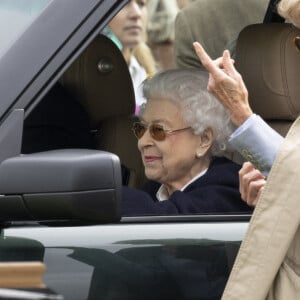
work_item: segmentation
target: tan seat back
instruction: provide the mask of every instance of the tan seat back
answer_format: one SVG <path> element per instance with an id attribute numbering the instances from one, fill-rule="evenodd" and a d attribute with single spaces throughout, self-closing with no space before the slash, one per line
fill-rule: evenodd
<path id="1" fill-rule="evenodd" d="M 144 181 L 144 172 L 140 154 L 137 148 L 137 141 L 132 132 L 131 127 L 134 118 L 135 102 L 133 86 L 127 65 L 121 53 L 114 43 L 105 36 L 99 35 L 82 53 L 60 79 L 65 88 L 85 107 L 91 121 L 91 126 L 95 131 L 96 144 L 98 149 L 108 151 L 118 155 L 122 164 L 128 168 L 130 172 L 129 181 L 129 186 L 140 186 Z"/>
<path id="2" fill-rule="evenodd" d="M 272 127 L 284 136 L 293 122 L 299 114 L 300 110 L 300 53 L 291 42 L 295 36 L 300 36 L 300 30 L 287 23 L 268 23 L 266 24 L 256 24 L 245 27 L 241 32 L 237 40 L 236 53 L 236 67 L 241 74 L 245 82 L 249 92 L 249 98 L 250 104 L 254 112 L 258 114 Z"/>

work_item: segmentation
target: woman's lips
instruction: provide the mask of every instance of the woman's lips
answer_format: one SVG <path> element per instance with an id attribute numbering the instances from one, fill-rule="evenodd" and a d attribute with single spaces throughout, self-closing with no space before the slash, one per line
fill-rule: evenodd
<path id="1" fill-rule="evenodd" d="M 149 163 L 154 162 L 161 159 L 161 157 L 157 156 L 144 156 L 144 161 L 145 163 Z"/>
<path id="2" fill-rule="evenodd" d="M 126 29 L 124 30 L 129 31 L 138 31 L 138 32 L 142 31 L 142 28 L 139 26 L 128 26 L 124 28 Z"/>

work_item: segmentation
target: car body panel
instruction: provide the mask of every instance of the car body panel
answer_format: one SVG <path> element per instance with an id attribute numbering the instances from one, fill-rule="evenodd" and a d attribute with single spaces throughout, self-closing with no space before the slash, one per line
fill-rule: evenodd
<path id="1" fill-rule="evenodd" d="M 28 226 L 5 229 L 0 243 L 6 245 L 6 252 L 1 252 L 1 260 L 20 260 L 20 252 L 26 253 L 22 258 L 28 260 L 38 260 L 42 258 L 47 267 L 47 271 L 44 278 L 46 284 L 60 294 L 64 295 L 66 300 L 95 299 L 96 295 L 101 295 L 105 299 L 138 299 L 147 290 L 142 299 L 192 299 L 196 296 L 200 299 L 214 299 L 222 292 L 231 268 L 237 250 L 247 228 L 247 222 L 202 222 L 199 215 L 199 222 L 180 222 L 128 223 L 84 226 L 64 227 Z M 24 252 L 25 245 L 33 251 Z M 190 278 L 187 282 L 184 278 Z"/>

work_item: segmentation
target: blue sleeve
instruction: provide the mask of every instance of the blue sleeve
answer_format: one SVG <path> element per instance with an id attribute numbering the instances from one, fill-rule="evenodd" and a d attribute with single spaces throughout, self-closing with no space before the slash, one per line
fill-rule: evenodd
<path id="1" fill-rule="evenodd" d="M 257 115 L 253 114 L 248 120 L 234 132 L 230 138 L 229 143 L 248 161 L 249 161 L 259 169 L 264 175 L 268 174 L 275 159 L 277 153 L 282 142 L 284 138 L 280 135 L 262 120 L 262 118 Z"/>

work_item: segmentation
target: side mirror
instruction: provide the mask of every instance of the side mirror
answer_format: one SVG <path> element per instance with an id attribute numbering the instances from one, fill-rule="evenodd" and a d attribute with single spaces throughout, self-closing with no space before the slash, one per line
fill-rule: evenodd
<path id="1" fill-rule="evenodd" d="M 99 223 L 119 221 L 121 217 L 121 169 L 119 159 L 116 155 L 102 151 L 82 149 L 67 149 L 65 150 L 56 150 L 18 156 L 4 160 L 0 165 L 0 221 L 46 221 L 53 220 L 98 222 Z"/>

